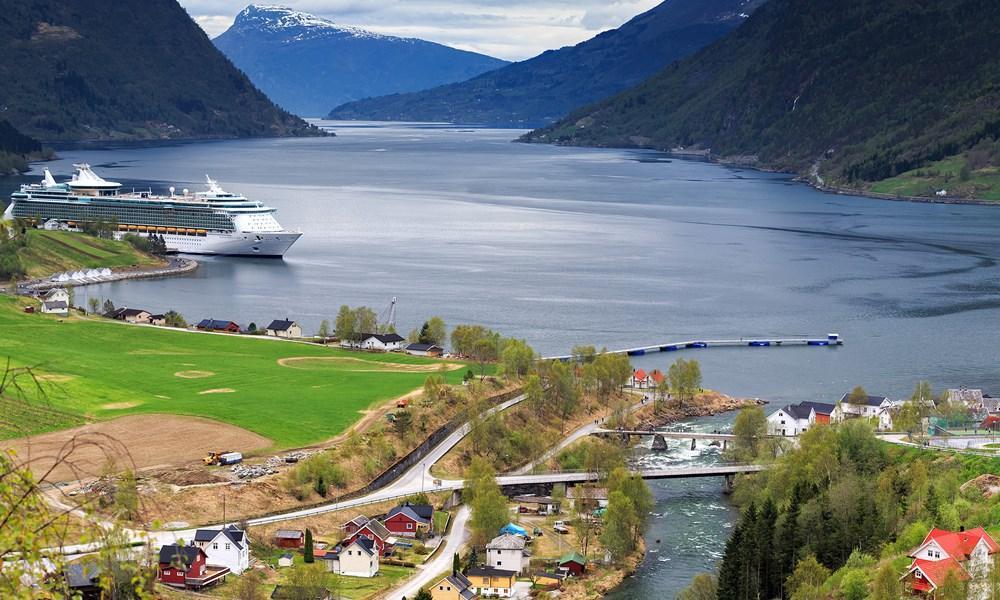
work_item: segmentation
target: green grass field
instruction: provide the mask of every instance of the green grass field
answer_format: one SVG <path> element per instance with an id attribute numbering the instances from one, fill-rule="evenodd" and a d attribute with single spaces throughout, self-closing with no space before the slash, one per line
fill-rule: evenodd
<path id="1" fill-rule="evenodd" d="M 18 253 L 29 277 L 42 277 L 63 271 L 84 268 L 142 266 L 158 264 L 158 260 L 134 249 L 128 242 L 101 239 L 87 234 L 56 231 L 30 230 L 28 234 L 28 246 Z"/>
<path id="2" fill-rule="evenodd" d="M 438 371 L 440 362 L 401 354 L 373 354 L 244 336 L 210 335 L 159 328 L 129 326 L 99 319 L 58 319 L 39 314 L 24 314 L 20 309 L 27 301 L 0 295 L 0 361 L 10 357 L 16 365 L 37 367 L 44 375 L 47 397 L 22 427 L 33 433 L 64 428 L 84 416 L 103 420 L 127 414 L 165 413 L 206 417 L 240 426 L 271 439 L 277 448 L 294 447 L 322 441 L 341 433 L 360 417 L 359 411 L 421 387 L 428 374 Z M 458 383 L 466 369 L 445 372 L 448 382 Z M 0 429 L 0 436 L 10 437 L 10 432 Z"/>
<path id="3" fill-rule="evenodd" d="M 983 200 L 1000 201 L 1000 167 L 987 167 L 969 171 L 964 181 L 961 176 L 962 169 L 966 162 L 966 158 L 961 155 L 943 159 L 873 184 L 870 190 L 879 193 L 908 196 L 921 196 L 933 198 L 936 191 L 943 189 L 947 191 L 949 196 L 956 196 Z"/>

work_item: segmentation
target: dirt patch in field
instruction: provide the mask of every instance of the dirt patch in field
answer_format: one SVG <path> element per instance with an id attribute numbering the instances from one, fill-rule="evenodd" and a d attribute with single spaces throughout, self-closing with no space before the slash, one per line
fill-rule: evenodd
<path id="1" fill-rule="evenodd" d="M 140 349 L 129 351 L 129 354 L 134 355 L 143 355 L 166 356 L 179 356 L 190 355 L 192 352 L 180 351 L 171 351 L 148 349 Z"/>
<path id="2" fill-rule="evenodd" d="M 199 392 L 199 395 L 212 394 L 229 393 L 233 393 L 237 390 L 230 388 L 216 388 L 214 389 L 210 389 Z"/>
<path id="3" fill-rule="evenodd" d="M 180 378 L 189 379 L 204 378 L 213 376 L 215 373 L 210 371 L 189 370 L 185 371 L 179 371 L 174 373 L 175 376 Z"/>
<path id="4" fill-rule="evenodd" d="M 46 382 L 57 383 L 64 383 L 72 380 L 76 377 L 71 375 L 57 374 L 36 374 L 35 379 Z"/>
<path id="5" fill-rule="evenodd" d="M 279 365 L 291 368 L 309 368 L 312 363 L 322 364 L 331 362 L 358 363 L 367 368 L 351 368 L 350 371 L 359 372 L 386 371 L 391 372 L 437 372 L 443 370 L 454 370 L 462 368 L 462 364 L 451 363 L 413 364 L 372 361 L 351 357 L 288 357 L 277 360 Z"/>
<path id="6" fill-rule="evenodd" d="M 102 409 L 107 410 L 120 410 L 132 408 L 138 406 L 143 403 L 139 402 L 118 402 L 114 403 L 108 403 L 101 406 Z"/>
<path id="7" fill-rule="evenodd" d="M 122 467 L 134 465 L 136 469 L 188 463 L 198 460 L 209 451 L 227 447 L 243 452 L 270 446 L 269 439 L 238 427 L 203 418 L 160 414 L 127 416 L 61 431 L 7 441 L 5 445 L 16 450 L 19 458 L 29 464 L 33 472 L 39 477 L 54 465 L 59 457 L 66 457 L 46 479 L 53 482 L 84 479 L 100 475 L 106 464 L 111 460 Z"/>

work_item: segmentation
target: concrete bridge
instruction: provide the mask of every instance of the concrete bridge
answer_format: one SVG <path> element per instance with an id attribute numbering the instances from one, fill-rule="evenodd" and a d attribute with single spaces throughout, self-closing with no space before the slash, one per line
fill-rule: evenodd
<path id="1" fill-rule="evenodd" d="M 588 472 L 559 472 L 555 473 L 541 473 L 522 475 L 497 476 L 497 482 L 506 493 L 513 495 L 529 493 L 548 493 L 554 484 L 559 483 L 571 485 L 597 481 L 601 478 L 600 474 Z M 739 474 L 752 474 L 767 470 L 770 466 L 750 464 L 736 464 L 732 465 L 685 467 L 636 471 L 643 479 L 649 480 L 691 478 L 720 477 L 724 478 L 724 490 L 728 492 L 732 490 L 734 477 Z M 445 482 L 449 484 L 457 483 L 461 486 L 465 482 Z"/>
<path id="2" fill-rule="evenodd" d="M 617 436 L 626 441 L 632 436 L 654 436 L 653 449 L 665 449 L 665 439 L 691 440 L 691 449 L 695 450 L 697 440 L 721 441 L 724 449 L 728 448 L 728 442 L 736 438 L 735 434 L 727 433 L 692 432 L 666 431 L 651 429 L 646 430 L 624 429 L 612 429 L 598 428 L 591 431 L 590 435 L 605 437 Z M 768 435 L 764 437 L 782 437 Z"/>

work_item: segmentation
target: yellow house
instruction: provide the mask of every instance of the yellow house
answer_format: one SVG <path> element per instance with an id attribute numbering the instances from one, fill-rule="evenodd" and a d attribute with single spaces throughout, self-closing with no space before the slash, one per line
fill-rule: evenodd
<path id="1" fill-rule="evenodd" d="M 477 567 L 468 569 L 466 574 L 476 592 L 486 596 L 507 598 L 512 596 L 517 572 L 490 567 Z"/>
<path id="2" fill-rule="evenodd" d="M 433 600 L 472 600 L 478 597 L 476 593 L 473 589 L 470 580 L 464 575 L 460 573 L 456 573 L 442 579 L 430 589 Z"/>

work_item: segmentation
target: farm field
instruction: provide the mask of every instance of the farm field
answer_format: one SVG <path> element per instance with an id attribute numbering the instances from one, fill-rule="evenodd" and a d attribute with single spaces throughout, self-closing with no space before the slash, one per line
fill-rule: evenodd
<path id="1" fill-rule="evenodd" d="M 419 388 L 429 373 L 443 372 L 450 384 L 460 382 L 465 365 L 399 354 L 371 354 L 253 337 L 201 334 L 163 328 L 129 326 L 96 318 L 57 319 L 47 315 L 22 313 L 27 300 L 0 295 L 0 360 L 19 366 L 32 366 L 42 375 L 45 397 L 32 399 L 33 410 L 24 409 L 25 422 L 0 430 L 3 438 L 51 431 L 78 424 L 83 418 L 105 420 L 121 416 L 159 413 L 205 417 L 241 427 L 271 440 L 273 450 L 308 445 L 332 438 L 358 420 L 367 408 Z"/>

